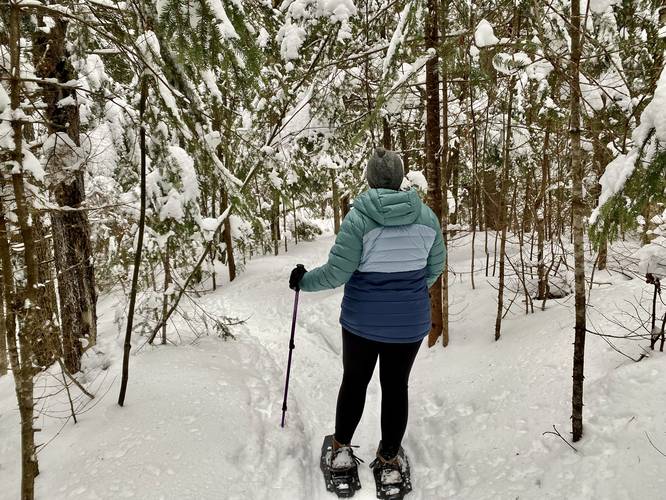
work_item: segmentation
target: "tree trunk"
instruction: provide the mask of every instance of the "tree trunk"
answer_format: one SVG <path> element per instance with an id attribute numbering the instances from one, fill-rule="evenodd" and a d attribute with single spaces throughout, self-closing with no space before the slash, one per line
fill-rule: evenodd
<path id="1" fill-rule="evenodd" d="M 7 347 L 7 334 L 5 325 L 4 300 L 4 294 L 0 286 L 0 377 L 6 375 L 8 370 Z"/>
<path id="2" fill-rule="evenodd" d="M 297 219 L 296 206 L 295 197 L 293 193 L 293 191 L 291 197 L 292 208 L 293 218 L 294 236 L 294 240 L 295 244 L 298 244 L 298 232 Z M 345 206 L 343 202 L 343 212 Z"/>
<path id="3" fill-rule="evenodd" d="M 275 188 L 273 191 L 273 201 L 271 209 L 271 232 L 273 243 L 273 252 L 276 257 L 279 253 L 280 236 L 279 219 L 279 193 Z"/>
<path id="4" fill-rule="evenodd" d="M 503 314 L 503 299 L 505 284 L 505 258 L 507 227 L 507 209 L 506 194 L 508 181 L 512 131 L 511 132 L 515 77 L 512 76 L 509 80 L 509 95 L 508 99 L 506 131 L 504 141 L 503 165 L 501 178 L 500 197 L 500 227 L 501 233 L 499 255 L 499 273 L 498 302 L 495 326 L 495 341 L 499 340 L 501 336 L 501 325 Z"/>
<path id="5" fill-rule="evenodd" d="M 382 117 L 383 135 L 383 147 L 388 150 L 392 150 L 392 142 L 390 124 L 386 117 Z"/>
<path id="6" fill-rule="evenodd" d="M 57 315 L 58 306 L 55 291 L 55 283 L 52 268 L 53 255 L 51 249 L 51 244 L 41 215 L 32 211 L 31 216 L 35 255 L 38 268 L 38 274 L 37 281 L 41 289 L 36 297 L 38 313 L 43 320 L 44 329 L 34 336 L 33 352 L 37 365 L 41 367 L 47 367 L 54 363 L 57 357 L 62 356 L 62 350 L 60 342 L 60 333 L 57 323 Z"/>
<path id="7" fill-rule="evenodd" d="M 168 291 L 171 284 L 171 276 L 170 247 L 169 238 L 167 238 L 165 244 L 163 263 L 164 269 L 163 297 L 162 310 L 162 318 L 166 316 L 168 310 L 169 296 Z M 167 333 L 166 322 L 164 322 L 162 326 L 162 333 L 161 344 L 166 346 L 167 340 Z"/>
<path id="8" fill-rule="evenodd" d="M 234 280 L 236 276 L 236 267 L 233 249 L 233 243 L 231 231 L 231 225 L 229 217 L 226 217 L 224 221 L 223 234 L 226 250 L 227 263 L 229 274 L 229 278 L 230 282 Z M 228 195 L 227 190 L 223 187 L 221 194 L 221 213 L 224 213 L 228 207 Z"/>
<path id="9" fill-rule="evenodd" d="M 546 300 L 548 291 L 548 285 L 545 262 L 545 250 L 544 248 L 546 227 L 545 222 L 547 177 L 548 179 L 549 159 L 548 152 L 550 135 L 549 124 L 551 122 L 546 122 L 546 126 L 541 165 L 541 182 L 539 188 L 539 193 L 536 204 L 537 254 L 538 263 L 537 264 L 538 286 L 537 300 Z"/>
<path id="10" fill-rule="evenodd" d="M 129 362 L 129 356 L 131 348 L 131 336 L 132 332 L 136 297 L 138 290 L 139 273 L 142 259 L 142 250 L 145 224 L 146 206 L 146 138 L 145 117 L 146 103 L 148 96 L 148 84 L 147 80 L 148 76 L 144 75 L 141 78 L 141 92 L 139 105 L 140 123 L 140 211 L 138 227 L 137 244 L 134 259 L 132 280 L 128 308 L 128 315 L 124 343 L 123 362 L 122 367 L 121 386 L 119 395 L 118 404 L 122 407 L 124 404 L 128 380 Z"/>
<path id="11" fill-rule="evenodd" d="M 81 357 L 85 349 L 96 342 L 96 294 L 89 221 L 85 210 L 53 210 L 51 216 L 55 259 L 63 336 L 63 355 L 66 368 L 72 374 L 80 369 Z M 76 100 L 76 91 L 59 85 L 44 83 L 42 89 L 42 98 L 46 104 L 45 113 L 48 133 L 56 138 L 46 161 L 46 170 L 51 174 L 49 188 L 58 206 L 79 209 L 85 200 L 84 175 L 82 167 L 72 168 L 78 163 L 84 164 L 79 149 L 79 116 L 78 105 L 62 106 L 58 104 L 63 99 L 69 97 Z M 67 23 L 55 17 L 50 31 L 36 30 L 33 40 L 33 60 L 38 77 L 63 83 L 76 79 L 76 74 L 68 60 L 69 55 L 66 46 L 66 36 Z"/>
<path id="12" fill-rule="evenodd" d="M 572 0 L 571 4 L 569 33 L 571 40 L 571 56 L 569 81 L 571 86 L 570 97 L 570 132 L 572 187 L 572 203 L 575 277 L 575 334 L 573 364 L 572 419 L 573 442 L 579 441 L 582 436 L 583 430 L 582 412 L 583 407 L 584 363 L 586 328 L 586 316 L 584 234 L 583 219 L 584 213 L 583 184 L 584 173 L 583 169 L 581 145 L 581 133 L 580 129 L 581 117 L 579 70 L 582 49 L 581 30 L 580 0 Z"/>
<path id="13" fill-rule="evenodd" d="M 21 461 L 22 467 L 21 500 L 34 500 L 34 482 L 39 472 L 36 454 L 33 423 L 34 413 L 34 402 L 33 397 L 34 383 L 33 378 L 36 372 L 36 364 L 33 352 L 34 341 L 48 326 L 39 313 L 37 296 L 39 271 L 35 251 L 33 228 L 24 190 L 24 182 L 22 170 L 12 174 L 12 181 L 19 231 L 23 246 L 26 286 L 20 293 L 15 293 L 9 238 L 6 225 L 4 205 L 0 202 L 0 229 L 2 233 L 0 240 L 0 258 L 2 262 L 6 308 L 6 328 L 9 357 L 14 379 L 21 424 Z M 21 13 L 18 3 L 12 3 L 10 7 L 9 32 L 10 69 L 10 102 L 12 110 L 19 110 L 21 98 L 20 93 L 20 33 Z M 13 161 L 20 166 L 23 162 L 23 129 L 21 120 L 13 119 L 12 126 L 14 141 Z M 19 326 L 18 333 L 18 346 L 16 332 L 17 322 Z"/>
<path id="14" fill-rule="evenodd" d="M 604 143 L 603 138 L 603 122 L 601 118 L 597 113 L 590 121 L 592 131 L 593 157 L 593 163 L 597 178 L 597 182 L 592 190 L 597 204 L 598 205 L 600 195 L 602 190 L 601 185 L 598 181 L 603 174 L 606 166 L 611 160 L 610 152 Z M 600 236 L 597 261 L 597 267 L 600 271 L 606 269 L 607 264 L 608 242 L 605 233 L 601 233 Z"/>
<path id="15" fill-rule="evenodd" d="M 402 150 L 402 156 L 403 166 L 405 174 L 409 173 L 410 163 L 410 159 L 408 150 L 408 146 L 405 129 L 403 125 L 399 130 L 400 146 Z"/>
<path id="16" fill-rule="evenodd" d="M 332 203 L 334 223 L 334 232 L 337 236 L 340 228 L 341 219 L 340 214 L 340 206 L 339 193 L 336 176 L 336 171 L 332 170 L 331 176 L 332 194 Z"/>
<path id="17" fill-rule="evenodd" d="M 439 58 L 436 54 L 426 62 L 426 116 L 425 147 L 426 172 L 428 183 L 428 203 L 440 222 L 442 218 L 442 195 L 440 161 L 439 156 L 440 142 L 439 63 Z M 443 328 L 442 305 L 442 280 L 441 275 L 430 288 L 431 302 L 431 317 L 432 325 L 428 340 L 428 345 L 433 346 L 442 334 Z M 425 41 L 426 49 L 436 49 L 438 45 L 438 27 L 438 0 L 428 0 L 425 21 Z"/>
<path id="18" fill-rule="evenodd" d="M 442 183 L 441 190 L 443 198 L 441 202 L 441 218 L 444 246 L 448 248 L 448 237 L 449 211 L 448 196 L 451 174 L 452 164 L 456 163 L 450 151 L 449 144 L 448 103 L 448 59 L 444 58 L 442 62 L 442 119 L 442 127 L 441 162 L 440 166 Z M 448 252 L 445 252 L 444 269 L 441 278 L 442 297 L 441 301 L 442 317 L 442 346 L 446 347 L 449 343 L 449 287 L 447 270 L 448 266 Z M 447 32 L 448 12 L 448 0 L 442 0 L 442 13 L 439 17 L 442 35 Z"/>
<path id="19" fill-rule="evenodd" d="M 211 251 L 210 260 L 211 269 L 212 289 L 214 292 L 217 288 L 217 276 L 215 266 L 218 254 L 219 243 L 218 240 L 218 236 L 214 234 L 213 239 L 215 243 L 215 247 L 213 251 Z M 211 218 L 217 218 L 216 212 L 217 204 L 216 196 L 217 190 L 217 179 L 213 178 L 212 180 L 211 195 Z M 168 240 L 167 242 L 167 248 L 168 246 Z"/>

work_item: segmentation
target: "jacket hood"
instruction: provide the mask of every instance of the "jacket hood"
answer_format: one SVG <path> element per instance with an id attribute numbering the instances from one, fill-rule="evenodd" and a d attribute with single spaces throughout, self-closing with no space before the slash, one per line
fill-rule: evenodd
<path id="1" fill-rule="evenodd" d="M 413 189 L 406 191 L 397 191 L 389 189 L 377 188 L 379 189 L 371 189 L 363 193 L 356 198 L 353 204 L 354 209 L 358 210 L 382 226 L 394 226 L 411 224 L 415 222 L 421 213 L 422 207 L 422 202 L 417 192 Z"/>

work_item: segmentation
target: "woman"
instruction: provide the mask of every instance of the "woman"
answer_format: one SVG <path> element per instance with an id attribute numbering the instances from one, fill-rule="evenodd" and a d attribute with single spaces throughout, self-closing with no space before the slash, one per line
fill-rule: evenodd
<path id="1" fill-rule="evenodd" d="M 347 479 L 347 486 L 358 487 L 356 461 L 351 446 L 352 437 L 362 415 L 367 388 L 378 358 L 382 393 L 381 416 L 381 439 L 377 452 L 377 459 L 371 464 L 377 481 L 409 488 L 408 478 L 404 477 L 407 463 L 401 445 L 408 419 L 408 381 L 410 372 L 422 340 L 431 328 L 429 288 L 442 273 L 445 253 L 440 224 L 432 210 L 425 205 L 414 190 L 400 191 L 404 173 L 401 159 L 393 152 L 378 148 L 367 164 L 366 176 L 370 189 L 359 196 L 343 222 L 326 264 L 308 272 L 301 266 L 294 269 L 290 277 L 290 288 L 308 291 L 317 291 L 345 285 L 341 316 L 344 373 L 337 400 L 335 431 L 326 465 L 335 479 Z"/>

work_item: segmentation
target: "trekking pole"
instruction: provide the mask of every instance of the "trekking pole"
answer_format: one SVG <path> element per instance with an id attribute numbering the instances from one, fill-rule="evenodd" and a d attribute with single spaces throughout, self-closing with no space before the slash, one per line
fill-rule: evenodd
<path id="1" fill-rule="evenodd" d="M 292 359 L 292 352 L 295 347 L 294 340 L 298 305 L 299 291 L 297 288 L 295 294 L 293 310 L 291 331 L 288 360 L 283 404 L 282 409 L 281 427 L 284 428 L 285 416 L 287 409 L 287 399 L 291 365 Z"/>

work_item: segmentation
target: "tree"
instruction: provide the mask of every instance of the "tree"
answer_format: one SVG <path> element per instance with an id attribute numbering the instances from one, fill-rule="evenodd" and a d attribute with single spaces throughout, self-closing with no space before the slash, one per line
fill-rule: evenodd
<path id="1" fill-rule="evenodd" d="M 426 115 L 425 165 L 428 184 L 428 204 L 440 222 L 442 219 L 442 183 L 440 157 L 439 151 L 441 146 L 440 139 L 439 58 L 437 54 L 437 48 L 439 41 L 439 7 L 438 0 L 428 0 L 425 15 L 425 47 L 430 53 L 430 57 L 426 63 L 426 83 L 425 87 Z M 429 334 L 428 345 L 432 347 L 443 333 L 442 279 L 441 275 L 430 288 L 432 328 Z"/>
<path id="2" fill-rule="evenodd" d="M 84 179 L 85 160 L 80 141 L 79 105 L 75 88 L 68 87 L 67 83 L 76 80 L 77 75 L 71 64 L 67 46 L 67 21 L 53 15 L 53 25 L 50 30 L 34 30 L 32 55 L 35 67 L 35 73 L 41 80 L 41 97 L 46 105 L 42 117 L 47 137 L 45 141 L 45 169 L 49 175 L 49 189 L 57 206 L 50 213 L 58 288 L 62 334 L 62 350 L 65 366 L 71 374 L 79 371 L 84 350 L 95 344 L 97 327 L 96 301 L 97 297 L 88 217 L 83 205 L 86 197 Z"/>
<path id="3" fill-rule="evenodd" d="M 583 194 L 583 183 L 584 171 L 581 147 L 581 120 L 580 65 L 582 49 L 581 18 L 579 0 L 572 0 L 569 21 L 569 32 L 571 40 L 571 60 L 569 64 L 570 106 L 570 126 L 569 130 L 571 155 L 573 228 L 575 280 L 575 333 L 573 363 L 572 422 L 573 442 L 581 439 L 583 431 L 583 398 L 586 320 L 585 260 L 584 247 L 584 229 L 583 220 L 585 209 Z"/>

